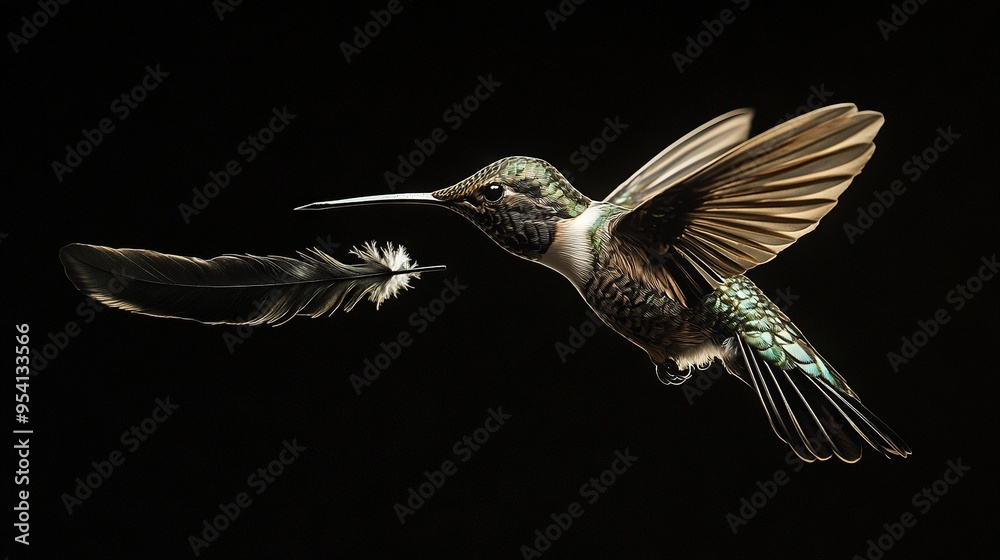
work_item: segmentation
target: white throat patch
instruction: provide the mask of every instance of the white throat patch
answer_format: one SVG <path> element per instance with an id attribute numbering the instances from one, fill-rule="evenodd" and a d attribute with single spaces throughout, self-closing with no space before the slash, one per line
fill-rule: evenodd
<path id="1" fill-rule="evenodd" d="M 548 249 L 539 259 L 540 263 L 558 272 L 570 280 L 579 291 L 583 285 L 593 274 L 593 250 L 591 242 L 588 236 L 588 232 L 594 223 L 602 214 L 602 209 L 599 204 L 593 204 L 581 214 L 571 220 L 558 223 L 555 229 L 555 239 Z"/>

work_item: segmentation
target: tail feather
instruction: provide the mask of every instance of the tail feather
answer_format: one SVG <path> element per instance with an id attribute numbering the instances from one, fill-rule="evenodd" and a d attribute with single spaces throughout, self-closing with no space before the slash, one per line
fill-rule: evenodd
<path id="1" fill-rule="evenodd" d="M 844 395 L 814 378 L 807 377 L 837 411 L 847 419 L 852 427 L 871 445 L 888 456 L 892 454 L 905 457 L 913 453 L 898 435 L 860 402 L 856 395 Z"/>
<path id="2" fill-rule="evenodd" d="M 716 327 L 735 334 L 724 341 L 722 359 L 728 370 L 745 382 L 757 392 L 775 433 L 805 461 L 825 460 L 835 456 L 847 462 L 855 462 L 861 457 L 862 441 L 866 441 L 881 452 L 905 457 L 911 452 L 898 436 L 865 407 L 840 374 L 817 352 L 791 320 L 747 278 L 740 276 L 728 279 L 705 300 L 703 310 L 707 315 L 718 317 Z"/>
<path id="3" fill-rule="evenodd" d="M 774 431 L 803 461 L 826 460 L 834 456 L 851 464 L 861 458 L 864 440 L 885 455 L 907 456 L 912 452 L 893 431 L 866 408 L 852 391 L 844 385 L 845 391 L 838 390 L 821 376 L 810 373 L 802 365 L 792 362 L 791 369 L 782 369 L 770 363 L 761 353 L 750 346 L 741 335 L 736 338 L 736 351 L 724 357 L 724 363 L 729 371 L 746 381 L 757 393 Z"/>

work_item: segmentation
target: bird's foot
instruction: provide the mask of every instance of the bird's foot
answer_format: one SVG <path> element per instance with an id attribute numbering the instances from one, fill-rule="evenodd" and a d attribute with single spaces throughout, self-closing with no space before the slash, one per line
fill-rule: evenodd
<path id="1" fill-rule="evenodd" d="M 682 372 L 682 371 L 673 360 L 668 360 L 662 364 L 655 364 L 656 376 L 661 383 L 668 385 L 678 385 L 683 383 L 692 376 L 691 367 Z"/>

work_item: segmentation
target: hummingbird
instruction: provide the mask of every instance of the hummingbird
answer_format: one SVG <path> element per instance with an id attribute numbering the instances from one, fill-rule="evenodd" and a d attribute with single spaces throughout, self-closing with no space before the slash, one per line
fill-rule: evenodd
<path id="1" fill-rule="evenodd" d="M 296 210 L 320 210 L 376 204 L 417 204 L 443 207 L 466 218 L 510 254 L 548 267 L 566 278 L 603 323 L 648 354 L 658 379 L 669 386 L 684 383 L 696 368 L 706 368 L 716 362 L 755 391 L 776 434 L 805 462 L 836 458 L 853 463 L 861 458 L 864 441 L 886 456 L 908 456 L 912 451 L 888 426 L 867 409 L 842 377 L 783 312 L 743 273 L 766 262 L 817 226 L 874 153 L 874 138 L 885 119 L 876 111 L 859 111 L 854 104 L 844 103 L 813 110 L 749 139 L 753 110 L 740 108 L 711 120 L 663 150 L 599 202 L 579 192 L 556 167 L 538 158 L 515 156 L 496 161 L 456 184 L 433 192 L 377 195 L 311 203 Z"/>

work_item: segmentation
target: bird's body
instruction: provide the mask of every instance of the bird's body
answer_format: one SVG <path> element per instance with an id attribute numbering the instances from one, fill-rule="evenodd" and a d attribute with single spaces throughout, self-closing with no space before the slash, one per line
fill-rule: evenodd
<path id="1" fill-rule="evenodd" d="M 715 360 L 730 357 L 736 350 L 725 342 L 740 333 L 764 331 L 779 333 L 790 342 L 799 336 L 787 316 L 746 277 L 741 275 L 724 279 L 716 289 L 687 305 L 671 297 L 654 272 L 663 265 L 659 256 L 641 250 L 611 233 L 609 225 L 629 210 L 607 202 L 596 202 L 577 217 L 556 227 L 553 243 L 537 261 L 565 276 L 601 320 L 622 336 L 647 351 L 663 381 L 669 384 L 687 378 L 674 374 L 708 366 Z M 788 360 L 773 353 L 768 355 L 773 365 L 788 369 Z M 755 330 L 753 324 L 763 317 L 768 318 L 767 328 Z"/>
<path id="2" fill-rule="evenodd" d="M 569 280 L 600 319 L 618 333 L 647 351 L 655 364 L 663 364 L 672 359 L 682 369 L 708 362 L 718 356 L 718 344 L 708 326 L 714 318 L 705 316 L 699 305 L 687 307 L 669 296 L 654 276 L 643 274 L 642 268 L 659 266 L 654 257 L 611 233 L 609 225 L 616 217 L 626 214 L 628 210 L 611 203 L 597 202 L 592 204 L 580 216 L 557 226 L 553 243 L 539 259 L 540 263 L 557 271 Z"/>

